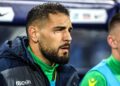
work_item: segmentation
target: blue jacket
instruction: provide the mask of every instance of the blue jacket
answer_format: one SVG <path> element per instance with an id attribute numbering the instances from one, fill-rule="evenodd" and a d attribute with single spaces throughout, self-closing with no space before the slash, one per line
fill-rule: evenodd
<path id="1" fill-rule="evenodd" d="M 44 74 L 40 67 L 36 64 L 34 62 L 31 56 L 27 50 L 28 49 L 26 49 L 28 45 L 28 41 L 27 37 L 17 37 L 15 40 L 11 41 L 6 41 L 0 48 L 0 86 L 50 86 L 50 84 L 47 78 Z M 79 82 L 80 80 L 79 76 L 77 72 L 72 66 L 64 65 L 60 65 L 57 69 L 57 75 L 56 86 L 79 86 Z"/>

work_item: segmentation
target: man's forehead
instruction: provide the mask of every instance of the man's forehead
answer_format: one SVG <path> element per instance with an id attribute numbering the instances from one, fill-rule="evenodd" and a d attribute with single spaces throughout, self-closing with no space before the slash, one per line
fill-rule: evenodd
<path id="1" fill-rule="evenodd" d="M 59 13 L 55 14 L 50 14 L 49 17 L 49 22 L 52 23 L 57 24 L 61 26 L 65 26 L 68 25 L 72 27 L 72 23 L 71 22 L 70 17 L 62 13 Z"/>

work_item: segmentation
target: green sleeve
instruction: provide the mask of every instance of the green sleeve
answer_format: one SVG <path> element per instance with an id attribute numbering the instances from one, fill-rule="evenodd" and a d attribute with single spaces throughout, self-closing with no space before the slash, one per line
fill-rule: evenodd
<path id="1" fill-rule="evenodd" d="M 79 86 L 107 86 L 106 81 L 106 80 L 103 75 L 99 72 L 94 70 L 95 71 L 91 71 L 86 74 L 81 83 Z"/>

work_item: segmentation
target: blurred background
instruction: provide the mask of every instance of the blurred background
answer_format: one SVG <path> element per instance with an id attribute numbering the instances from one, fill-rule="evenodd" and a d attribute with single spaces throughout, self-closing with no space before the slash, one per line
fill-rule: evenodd
<path id="1" fill-rule="evenodd" d="M 38 4 L 41 4 L 49 1 L 54 2 L 59 2 L 69 9 L 70 13 L 70 17 L 73 24 L 73 28 L 72 37 L 73 37 L 70 54 L 70 60 L 69 64 L 70 64 L 77 68 L 80 72 L 81 77 L 83 77 L 86 72 L 92 67 L 97 64 L 102 60 L 106 58 L 110 55 L 111 52 L 106 40 L 107 35 L 107 31 L 108 27 L 107 25 L 112 16 L 116 13 L 119 13 L 120 9 L 120 0 L 0 0 L 0 46 L 7 40 L 11 40 L 15 38 L 17 36 L 22 36 L 26 35 L 25 29 L 26 19 L 27 12 L 34 6 Z"/>

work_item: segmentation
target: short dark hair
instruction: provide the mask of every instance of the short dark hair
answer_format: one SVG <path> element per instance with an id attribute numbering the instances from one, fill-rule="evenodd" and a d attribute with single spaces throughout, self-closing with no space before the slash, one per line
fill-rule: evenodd
<path id="1" fill-rule="evenodd" d="M 66 8 L 62 5 L 59 3 L 53 2 L 55 3 L 47 2 L 49 3 L 44 3 L 36 6 L 31 9 L 28 13 L 27 18 L 27 22 L 26 26 L 27 24 L 26 29 L 28 29 L 29 25 L 30 25 L 36 20 L 44 21 L 45 20 L 49 18 L 49 14 L 51 13 L 52 14 L 62 13 L 68 16 L 69 16 L 69 11 L 66 9 L 68 8 Z"/>
<path id="2" fill-rule="evenodd" d="M 118 13 L 114 15 L 111 19 L 108 25 L 108 33 L 109 33 L 113 30 L 116 25 L 116 24 L 120 24 L 120 13 Z"/>

